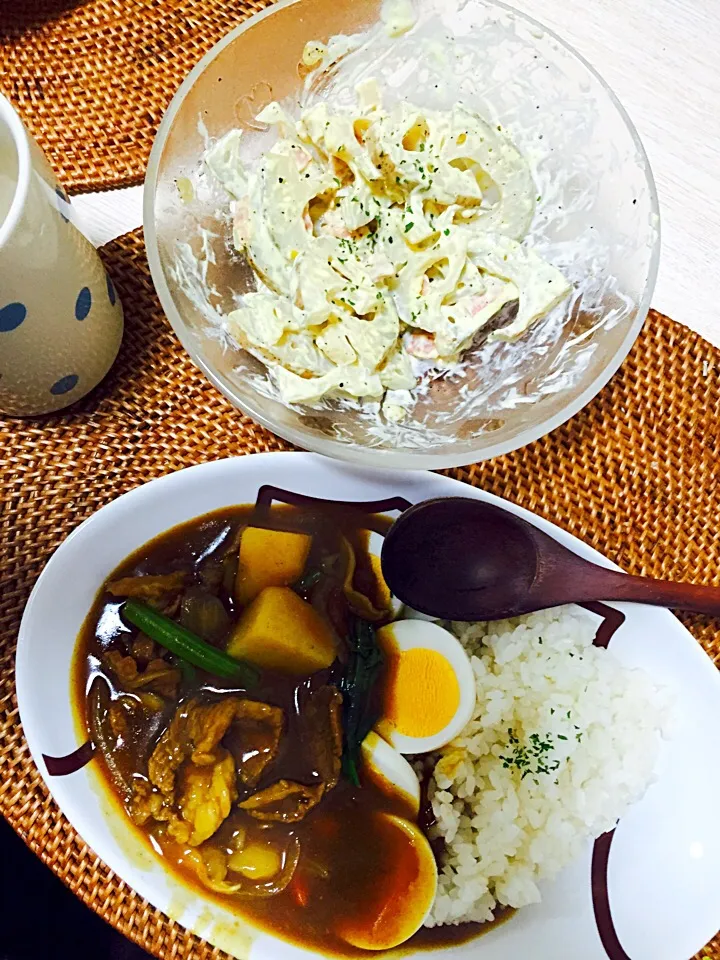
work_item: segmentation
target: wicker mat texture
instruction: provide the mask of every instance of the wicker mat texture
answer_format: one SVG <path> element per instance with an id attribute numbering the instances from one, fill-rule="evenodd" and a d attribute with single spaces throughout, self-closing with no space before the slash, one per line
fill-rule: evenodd
<path id="1" fill-rule="evenodd" d="M 13 681 L 14 647 L 23 606 L 46 559 L 75 526 L 111 499 L 154 477 L 199 462 L 251 452 L 286 449 L 287 445 L 232 408 L 193 366 L 175 338 L 154 294 L 140 230 L 109 244 L 102 253 L 126 307 L 126 336 L 119 360 L 104 383 L 71 410 L 42 420 L 0 422 L 0 810 L 25 841 L 85 903 L 151 954 L 175 960 L 218 960 L 224 956 L 142 901 L 89 850 L 57 810 L 30 759 L 18 720 Z M 716 478 L 719 443 L 716 418 L 720 397 L 720 350 L 655 312 L 625 364 L 599 397 L 564 427 L 517 453 L 449 473 L 514 501 L 563 526 L 634 573 L 720 584 L 720 492 Z M 181 80 L 208 49 L 241 20 L 269 4 L 265 0 L 0 0 L 0 89 L 11 99 L 63 182 L 73 192 L 125 186 L 142 181 L 155 130 Z M 694 616 L 684 620 L 717 663 L 720 659 L 720 623 Z M 720 937 L 699 956 L 720 960 Z"/>
<path id="2" fill-rule="evenodd" d="M 65 187 L 72 193 L 125 186 L 142 181 L 156 129 L 171 98 L 189 71 L 218 40 L 245 18 L 267 6 L 271 0 L 85 0 L 0 0 L 0 89 L 16 107 L 31 134 L 35 137 Z"/>
<path id="3" fill-rule="evenodd" d="M 0 504 L 0 810 L 26 842 L 81 899 L 123 933 L 159 958 L 205 960 L 224 956 L 143 902 L 87 848 L 55 807 L 29 755 L 19 723 L 13 685 L 13 653 L 23 605 L 47 558 L 76 525 L 113 498 L 152 478 L 199 462 L 260 451 L 286 449 L 287 445 L 234 409 L 193 366 L 172 332 L 153 291 L 140 230 L 107 245 L 101 253 L 125 304 L 127 329 L 121 355 L 106 381 L 69 411 L 44 419 L 0 422 Z M 720 551 L 717 412 L 720 401 L 720 353 L 694 333 L 653 312 L 644 331 L 618 375 L 584 411 L 550 435 L 509 456 L 447 473 L 512 500 L 555 522 L 597 548 L 632 573 L 720 584 Z M 720 663 L 720 621 L 688 616 L 684 620 L 715 661 Z M 720 960 L 719 937 L 700 956 Z"/>

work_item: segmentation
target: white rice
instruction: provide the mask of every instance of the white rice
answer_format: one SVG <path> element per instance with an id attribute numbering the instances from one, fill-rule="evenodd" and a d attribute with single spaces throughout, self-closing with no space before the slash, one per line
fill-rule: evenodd
<path id="1" fill-rule="evenodd" d="M 588 841 L 613 828 L 628 806 L 641 797 L 652 779 L 663 731 L 670 713 L 668 694 L 654 686 L 643 672 L 622 667 L 609 651 L 592 645 L 598 620 L 577 607 L 563 607 L 512 620 L 488 624 L 457 623 L 450 625 L 471 656 L 477 687 L 477 704 L 474 717 L 457 740 L 443 749 L 430 783 L 430 798 L 447 851 L 436 899 L 426 925 L 490 920 L 497 904 L 520 907 L 540 900 L 537 882 L 554 875 L 580 853 Z"/>

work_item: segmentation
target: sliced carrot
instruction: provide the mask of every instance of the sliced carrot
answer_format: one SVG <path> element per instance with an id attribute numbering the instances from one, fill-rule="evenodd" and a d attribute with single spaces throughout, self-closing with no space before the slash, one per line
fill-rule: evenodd
<path id="1" fill-rule="evenodd" d="M 307 884 L 303 878 L 299 875 L 299 871 L 296 870 L 295 874 L 289 885 L 289 889 L 297 904 L 301 907 L 307 907 L 309 900 L 309 889 Z"/>

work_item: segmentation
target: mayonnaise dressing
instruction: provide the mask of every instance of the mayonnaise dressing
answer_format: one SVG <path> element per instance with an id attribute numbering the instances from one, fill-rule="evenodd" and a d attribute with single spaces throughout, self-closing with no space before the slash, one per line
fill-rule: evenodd
<path id="1" fill-rule="evenodd" d="M 385 110 L 379 85 L 372 77 L 357 85 L 355 107 L 338 109 L 324 100 L 307 107 L 296 121 L 273 102 L 256 119 L 277 129 L 277 140 L 256 165 L 245 168 L 240 159 L 241 131 L 232 130 L 206 152 L 206 166 L 228 191 L 233 208 L 235 246 L 253 266 L 261 283 L 226 320 L 231 338 L 266 364 L 284 402 L 311 404 L 329 396 L 380 400 L 389 391 L 387 415 L 398 419 L 398 396 L 409 396 L 418 383 L 412 360 L 430 362 L 435 370 L 453 367 L 506 303 L 518 301 L 516 318 L 488 334 L 491 339 L 516 339 L 567 296 L 572 287 L 557 269 L 521 243 L 533 219 L 536 190 L 527 163 L 500 126 L 493 126 L 461 103 L 446 111 L 421 108 L 402 101 Z M 310 65 L 325 60 L 328 48 L 309 43 L 304 59 Z M 392 24 L 403 23 L 400 9 Z"/>

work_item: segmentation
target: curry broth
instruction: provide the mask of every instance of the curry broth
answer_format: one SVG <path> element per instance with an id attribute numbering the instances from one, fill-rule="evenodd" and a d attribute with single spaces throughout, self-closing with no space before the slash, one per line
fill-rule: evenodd
<path id="1" fill-rule="evenodd" d="M 185 572 L 190 583 L 205 584 L 211 575 L 230 621 L 239 614 L 230 589 L 218 585 L 217 569 L 237 548 L 238 534 L 246 524 L 313 534 L 307 569 L 319 564 L 327 571 L 309 588 L 306 597 L 330 624 L 341 642 L 339 661 L 303 680 L 266 670 L 252 690 L 194 669 L 184 673 L 175 696 L 158 698 L 163 703 L 150 713 L 130 711 L 127 723 L 115 708 L 126 692 L 103 660 L 111 650 L 127 651 L 134 634 L 119 617 L 122 600 L 101 591 L 78 637 L 75 659 L 74 698 L 80 723 L 97 745 L 105 784 L 126 808 L 138 781 L 147 780 L 148 759 L 177 710 L 192 709 L 192 704 L 246 697 L 284 711 L 284 731 L 276 753 L 253 789 L 259 790 L 280 778 L 305 784 L 311 789 L 322 780 L 307 745 L 319 731 L 308 728 L 305 706 L 322 689 L 335 683 L 342 666 L 342 637 L 351 615 L 338 588 L 342 578 L 333 565 L 341 534 L 351 544 L 357 561 L 352 585 L 379 607 L 382 598 L 367 548 L 367 530 L 387 531 L 390 519 L 334 505 L 324 509 L 274 506 L 259 514 L 256 505 L 226 508 L 185 523 L 142 546 L 116 570 L 108 580 Z M 281 851 L 283 870 L 299 849 L 299 857 L 290 882 L 272 895 L 243 896 L 208 887 L 197 875 L 197 852 L 169 834 L 164 823 L 149 821 L 134 829 L 187 885 L 267 931 L 307 947 L 348 957 L 365 956 L 371 952 L 352 947 L 336 933 L 337 922 L 351 910 L 352 918 L 362 916 L 361 904 L 372 903 L 382 878 L 393 877 L 387 898 L 402 903 L 412 871 L 409 845 L 398 835 L 384 835 L 377 828 L 378 814 L 387 813 L 413 819 L 400 797 L 387 794 L 373 778 L 362 776 L 359 788 L 344 777 L 298 822 L 260 822 L 236 805 L 205 844 L 227 856 L 238 834 Z M 466 924 L 422 930 L 395 952 L 398 956 L 414 949 L 431 949 L 468 941 L 492 925 Z M 233 742 L 230 729 L 220 742 L 240 765 L 244 746 Z M 260 882 L 253 892 L 268 892 Z"/>

